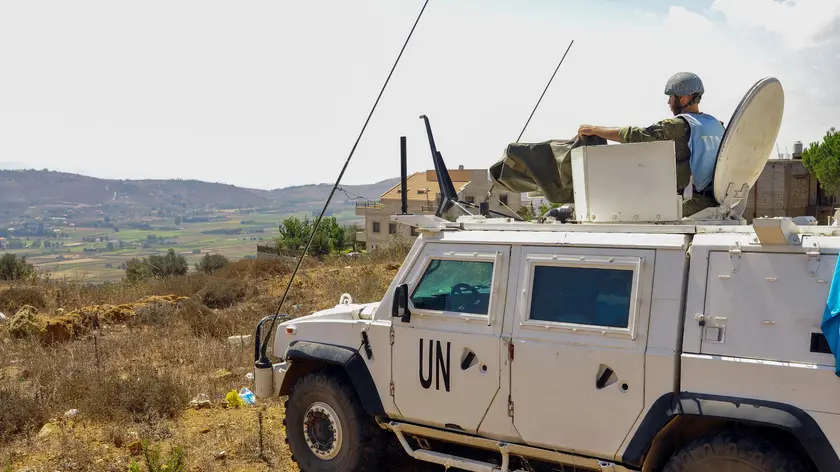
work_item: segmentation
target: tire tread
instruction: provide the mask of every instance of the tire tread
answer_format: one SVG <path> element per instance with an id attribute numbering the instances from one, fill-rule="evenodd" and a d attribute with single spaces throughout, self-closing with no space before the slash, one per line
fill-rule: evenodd
<path id="1" fill-rule="evenodd" d="M 306 375 L 297 380 L 291 390 L 284 404 L 286 411 L 283 420 L 283 425 L 286 431 L 286 441 L 292 453 L 291 460 L 296 463 L 302 472 L 340 471 L 345 472 L 364 472 L 377 470 L 384 449 L 385 433 L 362 408 L 361 403 L 354 389 L 343 376 L 335 375 L 328 370 L 321 370 Z M 307 463 L 312 459 L 297 456 L 311 454 L 305 443 L 299 444 L 294 440 L 290 440 L 290 433 L 288 419 L 290 408 L 294 408 L 295 397 L 313 391 L 325 390 L 330 392 L 336 397 L 338 404 L 333 406 L 347 412 L 346 420 L 347 428 L 354 428 L 358 439 L 358 447 L 348 458 L 350 462 L 343 467 L 308 468 Z M 345 441 L 349 440 L 352 432 L 345 429 Z M 295 450 L 302 447 L 298 455 Z M 301 433 L 299 441 L 303 441 Z M 298 435 L 295 431 L 291 435 Z"/>
<path id="2" fill-rule="evenodd" d="M 753 435 L 727 430 L 708 436 L 697 438 L 672 456 L 661 472 L 693 472 L 693 465 L 718 457 L 737 458 L 760 467 L 767 472 L 804 472 L 808 470 L 800 459 L 790 452 L 779 447 L 769 440 L 758 435 Z"/>

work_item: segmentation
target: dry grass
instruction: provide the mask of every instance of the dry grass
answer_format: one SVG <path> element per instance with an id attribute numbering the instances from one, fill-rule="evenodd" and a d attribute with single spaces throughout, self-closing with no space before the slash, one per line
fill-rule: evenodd
<path id="1" fill-rule="evenodd" d="M 11 314 L 16 312 L 24 306 L 28 305 L 33 306 L 39 309 L 44 309 L 48 304 L 43 292 L 38 287 L 24 286 L 18 286 L 9 288 L 0 292 L 0 312 Z"/>
<path id="2" fill-rule="evenodd" d="M 283 407 L 278 399 L 259 400 L 259 407 L 227 407 L 225 394 L 254 385 L 245 375 L 252 371 L 252 346 L 230 346 L 225 337 L 236 334 L 252 334 L 257 321 L 275 310 L 295 265 L 280 261 L 243 260 L 234 263 L 211 276 L 204 274 L 131 284 L 121 283 L 94 286 L 69 281 L 41 280 L 26 286 L 12 286 L 5 299 L 37 306 L 39 321 L 59 322 L 75 312 L 85 320 L 84 327 L 69 338 L 45 340 L 42 336 L 11 338 L 7 324 L 0 327 L 0 470 L 17 470 L 27 466 L 35 470 L 81 470 L 126 471 L 134 459 L 146 470 L 137 448 L 142 443 L 161 448 L 163 456 L 178 446 L 184 448 L 188 471 L 236 470 L 241 471 L 296 470 L 283 439 Z M 335 257 L 320 261 L 306 259 L 282 310 L 297 316 L 335 305 L 343 292 L 351 293 L 357 301 L 366 302 L 381 298 L 405 252 L 398 249 L 373 256 Z M 211 400 L 211 408 L 189 408 L 190 400 L 203 393 Z M 173 295 L 186 298 L 145 298 L 153 295 Z M 65 416 L 73 408 L 79 414 Z"/>

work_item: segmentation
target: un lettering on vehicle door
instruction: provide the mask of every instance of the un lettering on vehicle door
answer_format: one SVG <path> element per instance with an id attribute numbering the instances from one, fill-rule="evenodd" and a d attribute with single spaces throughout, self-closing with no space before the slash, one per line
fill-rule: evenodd
<path id="1" fill-rule="evenodd" d="M 424 248 L 405 278 L 409 288 L 409 319 L 394 318 L 393 373 L 395 403 L 406 420 L 417 420 L 427 424 L 455 426 L 475 433 L 499 389 L 501 330 L 505 293 L 497 288 L 506 284 L 510 250 L 509 246 L 474 245 L 464 246 L 430 243 Z"/>

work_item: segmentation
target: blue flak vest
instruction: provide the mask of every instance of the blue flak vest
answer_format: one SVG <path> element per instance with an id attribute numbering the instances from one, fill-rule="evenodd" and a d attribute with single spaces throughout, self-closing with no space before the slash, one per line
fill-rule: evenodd
<path id="1" fill-rule="evenodd" d="M 686 113 L 677 115 L 686 120 L 690 126 L 691 131 L 688 145 L 691 153 L 690 158 L 690 167 L 694 186 L 698 191 L 702 191 L 712 183 L 718 152 L 724 132 L 724 128 L 719 120 L 710 115 L 701 113 Z"/>

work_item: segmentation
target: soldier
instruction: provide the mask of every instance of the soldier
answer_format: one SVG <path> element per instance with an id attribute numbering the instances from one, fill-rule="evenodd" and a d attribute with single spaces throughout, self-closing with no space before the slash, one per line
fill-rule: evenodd
<path id="1" fill-rule="evenodd" d="M 579 127 L 578 136 L 596 136 L 612 141 L 626 143 L 671 140 L 675 141 L 676 162 L 677 192 L 685 195 L 686 199 L 683 204 L 683 216 L 689 216 L 705 208 L 717 206 L 717 202 L 714 196 L 713 180 L 718 151 L 724 132 L 723 123 L 710 115 L 700 112 L 698 106 L 704 90 L 701 79 L 693 73 L 681 72 L 670 77 L 665 87 L 665 93 L 668 97 L 668 104 L 675 117 L 665 119 L 645 128 L 635 127 L 610 128 L 599 126 L 583 125 Z"/>

